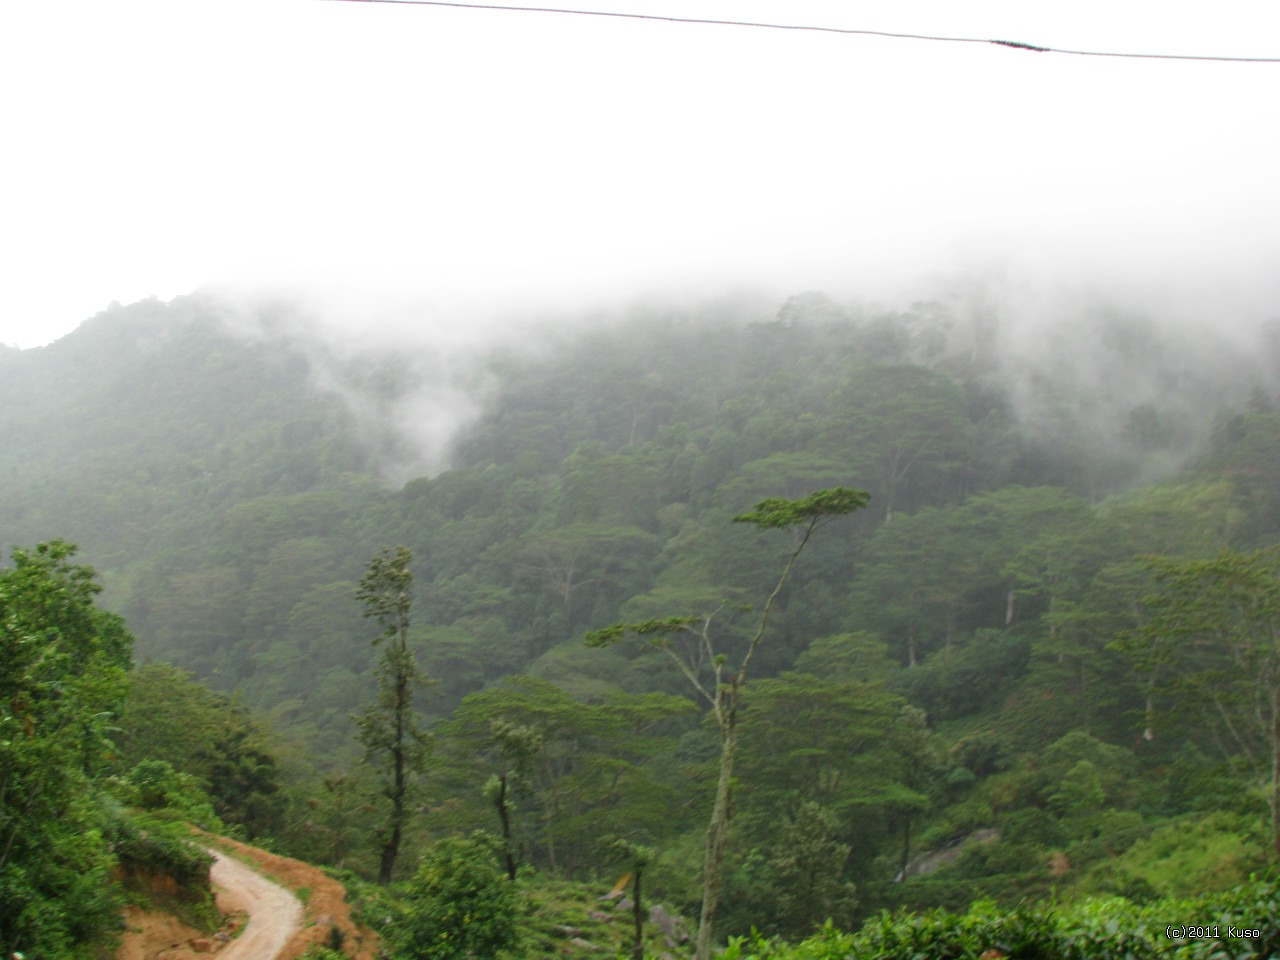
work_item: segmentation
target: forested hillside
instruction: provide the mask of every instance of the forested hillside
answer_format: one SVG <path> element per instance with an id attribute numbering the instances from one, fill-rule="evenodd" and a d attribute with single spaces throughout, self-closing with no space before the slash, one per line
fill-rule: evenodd
<path id="1" fill-rule="evenodd" d="M 231 307 L 210 294 L 110 309 L 48 348 L 0 353 L 0 535 L 10 544 L 73 540 L 107 586 L 102 599 L 136 634 L 132 682 L 114 721 L 116 775 L 150 762 L 248 837 L 372 878 L 385 860 L 388 792 L 377 758 L 385 743 L 351 718 L 382 702 L 397 637 L 428 682 L 408 706 L 426 733 L 414 764 L 399 879 L 445 836 L 484 829 L 500 836 L 494 863 L 600 885 L 643 862 L 647 896 L 694 918 L 724 733 L 698 684 L 731 683 L 754 636 L 759 642 L 741 688 L 733 803 L 716 934 L 808 935 L 828 918 L 849 931 L 880 910 L 1120 895 L 1137 904 L 1225 889 L 1274 864 L 1280 851 L 1280 653 L 1271 634 L 1280 609 L 1280 416 L 1275 407 L 1280 356 L 1274 331 L 1165 330 L 1160 318 L 1089 306 L 1027 348 L 1025 324 L 993 303 L 927 301 L 896 310 L 806 293 L 777 304 L 748 300 L 643 307 L 452 356 L 448 387 L 428 343 L 340 350 L 300 307 Z M 732 522 L 765 498 L 797 499 L 830 487 L 867 491 L 868 505 L 823 523 L 797 556 L 796 528 Z M 369 622 L 371 557 L 402 545 L 411 577 L 400 626 Z M 697 629 L 621 631 L 607 647 L 583 642 L 609 625 L 674 622 Z M 448 469 L 401 480 L 444 452 Z"/>

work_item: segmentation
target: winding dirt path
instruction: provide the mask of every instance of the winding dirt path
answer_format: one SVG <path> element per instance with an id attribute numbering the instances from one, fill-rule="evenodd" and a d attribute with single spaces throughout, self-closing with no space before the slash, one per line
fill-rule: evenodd
<path id="1" fill-rule="evenodd" d="M 292 937 L 302 928 L 303 916 L 302 906 L 293 894 L 255 872 L 243 863 L 213 849 L 207 850 L 216 859 L 210 871 L 211 879 L 218 889 L 219 908 L 225 913 L 246 912 L 248 917 L 243 933 L 217 953 L 219 960 L 275 960 Z"/>
<path id="2" fill-rule="evenodd" d="M 192 829 L 198 843 L 215 859 L 210 871 L 218 909 L 226 922 L 218 932 L 204 932 L 185 925 L 173 914 L 131 906 L 125 908 L 126 931 L 113 960 L 299 960 L 313 944 L 338 945 L 351 960 L 377 960 L 378 936 L 353 920 L 344 887 L 318 867 L 225 838 Z M 306 908 L 291 891 L 298 891 L 306 902 Z"/>

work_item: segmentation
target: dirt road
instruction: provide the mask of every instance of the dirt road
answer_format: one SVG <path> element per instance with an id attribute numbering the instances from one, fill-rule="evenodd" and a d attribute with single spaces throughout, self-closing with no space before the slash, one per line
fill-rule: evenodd
<path id="1" fill-rule="evenodd" d="M 219 908 L 225 913 L 246 912 L 249 918 L 242 934 L 217 953 L 218 960 L 274 960 L 291 938 L 302 926 L 303 914 L 301 905 L 293 894 L 263 877 L 242 863 L 210 848 L 209 853 L 216 858 L 210 872 L 211 879 L 218 889 Z"/>
<path id="2" fill-rule="evenodd" d="M 201 844 L 215 860 L 210 872 L 219 911 L 226 922 L 217 933 L 188 927 L 172 914 L 131 905 L 125 908 L 126 930 L 113 960 L 299 960 L 311 946 L 342 943 L 344 952 L 355 960 L 377 960 L 379 939 L 372 931 L 353 922 L 344 886 L 315 866 L 222 837 L 205 834 Z M 309 890 L 306 912 L 290 890 Z M 237 859 L 209 846 L 214 844 L 236 853 Z"/>

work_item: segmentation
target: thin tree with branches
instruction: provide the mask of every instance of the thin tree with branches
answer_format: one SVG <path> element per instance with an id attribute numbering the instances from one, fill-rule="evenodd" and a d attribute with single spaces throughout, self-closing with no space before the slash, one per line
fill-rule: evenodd
<path id="1" fill-rule="evenodd" d="M 430 739 L 417 717 L 414 704 L 417 693 L 430 683 L 419 668 L 408 643 L 412 596 L 411 549 L 402 546 L 384 549 L 370 561 L 356 596 L 364 607 L 364 616 L 375 621 L 382 628 L 373 645 L 383 647 L 378 670 L 378 694 L 357 719 L 358 738 L 365 748 L 365 758 L 377 772 L 382 784 L 382 795 L 390 805 L 383 831 L 378 883 L 389 884 L 403 838 L 413 781 L 423 768 L 430 748 Z"/>
<path id="2" fill-rule="evenodd" d="M 719 732 L 720 754 L 716 792 L 705 845 L 701 912 L 696 944 L 697 960 L 710 960 L 713 923 L 723 884 L 723 869 L 733 811 L 732 782 L 737 746 L 739 704 L 751 663 L 767 631 L 771 614 L 789 579 L 799 557 L 816 530 L 832 520 L 866 506 L 870 498 L 865 491 L 842 487 L 818 491 L 801 499 L 767 498 L 749 512 L 732 518 L 734 522 L 752 524 L 761 529 L 792 529 L 793 545 L 781 573 L 760 614 L 760 618 L 737 667 L 731 670 L 728 654 L 717 648 L 712 626 L 724 603 L 708 614 L 615 624 L 587 634 L 586 641 L 590 646 L 608 646 L 631 634 L 643 638 L 650 646 L 667 654 L 711 710 Z M 693 640 L 685 656 L 671 642 L 682 635 Z"/>

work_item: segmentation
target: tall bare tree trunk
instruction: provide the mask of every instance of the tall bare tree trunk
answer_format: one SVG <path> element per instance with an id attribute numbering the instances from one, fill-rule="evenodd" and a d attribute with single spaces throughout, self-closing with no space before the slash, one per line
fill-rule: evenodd
<path id="1" fill-rule="evenodd" d="M 381 853 L 378 883 L 384 885 L 390 883 L 402 840 L 406 811 L 407 778 L 405 750 L 405 729 L 406 713 L 412 707 L 409 703 L 409 677 L 402 672 L 396 677 L 395 737 L 392 749 L 393 779 L 390 797 L 392 808 L 390 819 L 391 831 Z M 403 633 L 397 640 L 403 642 Z"/>
<path id="2" fill-rule="evenodd" d="M 410 623 L 412 575 L 409 566 L 413 556 L 408 547 L 381 550 L 369 563 L 356 597 L 364 606 L 364 617 L 375 620 L 384 630 L 373 644 L 386 643 L 378 668 L 378 696 L 357 719 L 359 741 L 364 745 L 366 760 L 386 779 L 382 794 L 392 805 L 385 824 L 386 838 L 380 857 L 378 882 L 385 885 L 391 881 L 407 822 L 413 778 L 422 771 L 429 740 L 415 719 L 413 703 L 416 690 L 426 684 L 406 640 Z"/>
<path id="3" fill-rule="evenodd" d="M 643 868 L 637 864 L 633 884 L 633 921 L 634 929 L 633 960 L 644 960 L 643 908 L 642 903 L 642 880 Z"/>
<path id="4" fill-rule="evenodd" d="M 716 793 L 705 846 L 702 906 L 696 943 L 696 960 L 711 960 L 714 919 L 723 884 L 723 867 L 733 812 L 731 791 L 736 748 L 738 699 L 754 656 L 768 628 L 771 613 L 788 581 L 797 559 L 815 530 L 830 519 L 848 514 L 866 505 L 870 495 L 863 491 L 840 487 L 817 492 L 797 501 L 774 497 L 760 502 L 752 512 L 734 517 L 732 521 L 751 523 L 762 529 L 785 529 L 791 531 L 793 549 L 776 584 L 762 610 L 757 628 L 737 669 L 728 682 L 724 682 L 726 656 L 716 652 L 710 632 L 714 613 L 700 617 L 677 617 L 634 624 L 617 624 L 588 634 L 585 641 L 592 646 L 606 646 L 631 633 L 650 638 L 650 642 L 670 656 L 695 689 L 712 707 L 720 735 L 721 751 Z M 687 661 L 668 646 L 669 636 L 692 632 L 697 638 L 697 654 Z M 705 685 L 698 674 L 710 665 L 715 683 Z"/>
<path id="5" fill-rule="evenodd" d="M 731 786 L 736 750 L 736 710 L 732 704 L 726 714 L 721 736 L 721 754 L 718 782 L 711 820 L 708 828 L 704 860 L 703 897 L 696 946 L 696 960 L 707 960 L 711 957 L 712 927 L 723 883 L 723 863 L 727 847 L 732 810 Z"/>

